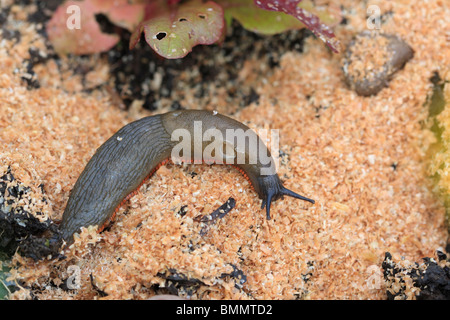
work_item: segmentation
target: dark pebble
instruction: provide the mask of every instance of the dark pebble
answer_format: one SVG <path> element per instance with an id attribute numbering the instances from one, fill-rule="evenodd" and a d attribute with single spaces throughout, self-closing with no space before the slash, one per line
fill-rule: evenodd
<path id="1" fill-rule="evenodd" d="M 404 67 L 405 63 L 413 57 L 413 50 L 409 45 L 397 36 L 388 34 L 382 34 L 365 31 L 356 36 L 354 40 L 349 44 L 344 61 L 343 68 L 347 84 L 359 95 L 364 96 L 376 95 L 381 90 L 387 86 L 394 73 L 395 73 Z M 352 63 L 359 63 L 364 66 L 371 64 L 377 66 L 377 61 L 364 60 L 366 58 L 370 59 L 371 55 L 358 54 L 357 49 L 353 49 L 367 45 L 367 39 L 374 41 L 373 45 L 380 50 L 387 50 L 389 58 L 381 67 L 372 71 L 363 69 L 364 75 L 355 74 L 350 67 Z M 379 45 L 384 42 L 386 42 L 386 47 L 384 48 Z M 368 47 L 367 50 L 373 49 Z M 381 38 L 389 40 L 385 41 Z"/>

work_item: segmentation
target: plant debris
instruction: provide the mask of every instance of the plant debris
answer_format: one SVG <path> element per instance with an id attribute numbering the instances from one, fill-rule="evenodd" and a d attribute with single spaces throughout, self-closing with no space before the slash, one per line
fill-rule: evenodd
<path id="1" fill-rule="evenodd" d="M 164 284 L 155 286 L 155 290 L 165 289 L 169 293 L 173 295 L 190 297 L 199 290 L 200 286 L 208 286 L 208 284 L 203 280 L 187 276 L 181 273 L 174 269 L 169 269 L 165 272 L 161 272 L 156 275 L 165 280 Z M 216 283 L 221 279 L 228 281 L 227 278 L 234 280 L 236 289 L 242 290 L 247 278 L 242 271 L 232 264 L 233 271 L 229 273 L 223 273 L 215 277 L 212 283 Z M 210 281 L 209 279 L 208 283 L 211 283 L 211 279 Z"/>
<path id="2" fill-rule="evenodd" d="M 218 221 L 216 220 L 221 219 L 227 214 L 235 207 L 236 203 L 235 199 L 231 197 L 226 201 L 226 202 L 217 209 L 215 210 L 210 214 L 205 216 L 199 216 L 193 219 L 196 221 L 201 222 L 205 224 L 202 228 L 200 232 L 200 235 L 204 236 L 208 231 L 211 225 L 213 225 Z"/>

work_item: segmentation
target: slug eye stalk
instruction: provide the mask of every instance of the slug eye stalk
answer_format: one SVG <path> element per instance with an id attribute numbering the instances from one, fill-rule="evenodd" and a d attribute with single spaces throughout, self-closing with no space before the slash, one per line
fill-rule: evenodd
<path id="1" fill-rule="evenodd" d="M 265 209 L 263 208 L 266 207 L 266 216 L 267 220 L 271 220 L 270 211 L 270 207 L 272 200 L 275 200 L 281 198 L 286 195 L 287 196 L 293 197 L 302 200 L 307 201 L 313 204 L 315 204 L 314 200 L 303 196 L 296 193 L 286 188 L 282 187 L 278 194 L 272 191 L 267 194 L 266 199 L 263 200 L 262 203 L 261 209 Z"/>
<path id="2" fill-rule="evenodd" d="M 310 203 L 315 204 L 315 201 L 311 199 L 298 194 L 284 187 L 281 181 L 277 175 L 272 175 L 270 176 L 265 176 L 259 180 L 261 184 L 264 188 L 261 192 L 262 204 L 261 209 L 265 209 L 263 208 L 266 207 L 266 217 L 269 221 L 271 219 L 270 214 L 270 208 L 272 201 L 278 200 L 284 196 L 289 196 L 298 199 L 310 202 Z"/>

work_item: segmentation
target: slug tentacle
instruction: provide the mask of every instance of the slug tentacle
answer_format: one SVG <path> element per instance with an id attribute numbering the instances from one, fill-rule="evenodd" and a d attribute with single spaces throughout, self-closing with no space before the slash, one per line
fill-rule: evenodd
<path id="1" fill-rule="evenodd" d="M 283 188 L 281 192 L 283 196 L 284 195 L 296 198 L 302 200 L 307 201 L 313 204 L 315 204 L 315 201 L 312 199 L 305 197 L 294 192 L 284 187 Z"/>

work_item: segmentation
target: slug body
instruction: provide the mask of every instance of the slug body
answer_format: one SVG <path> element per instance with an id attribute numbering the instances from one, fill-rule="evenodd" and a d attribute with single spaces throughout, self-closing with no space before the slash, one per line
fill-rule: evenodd
<path id="1" fill-rule="evenodd" d="M 100 146 L 79 177 L 70 195 L 60 226 L 61 233 L 66 242 L 72 242 L 74 233 L 79 232 L 81 227 L 97 224 L 100 228 L 110 221 L 118 208 L 133 192 L 163 164 L 170 159 L 175 163 L 181 162 L 200 163 L 221 163 L 234 165 L 246 176 L 259 196 L 262 200 L 262 208 L 266 207 L 267 218 L 270 219 L 270 203 L 285 195 L 315 203 L 313 201 L 284 188 L 275 170 L 274 161 L 265 145 L 255 132 L 240 122 L 214 112 L 195 110 L 183 110 L 143 118 L 125 126 Z M 251 143 L 241 143 L 242 139 Z M 218 147 L 212 152 L 212 146 Z"/>

